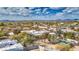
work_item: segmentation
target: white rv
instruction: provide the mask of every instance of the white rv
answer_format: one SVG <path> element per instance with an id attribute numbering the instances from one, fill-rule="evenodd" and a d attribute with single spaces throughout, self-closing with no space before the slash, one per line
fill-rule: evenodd
<path id="1" fill-rule="evenodd" d="M 1 40 L 0 43 L 0 50 L 3 51 L 23 51 L 23 46 L 19 43 L 16 42 L 18 41 L 7 39 L 3 40 Z"/>

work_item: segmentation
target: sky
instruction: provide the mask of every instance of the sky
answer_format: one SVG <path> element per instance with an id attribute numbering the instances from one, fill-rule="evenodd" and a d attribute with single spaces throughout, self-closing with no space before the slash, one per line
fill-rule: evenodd
<path id="1" fill-rule="evenodd" d="M 74 19 L 79 19 L 79 7 L 1 7 L 0 10 L 0 20 L 61 20 Z"/>

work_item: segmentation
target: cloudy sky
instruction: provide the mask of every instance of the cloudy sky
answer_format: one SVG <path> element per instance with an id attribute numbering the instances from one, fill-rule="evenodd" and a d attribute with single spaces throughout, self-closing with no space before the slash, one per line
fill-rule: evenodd
<path id="1" fill-rule="evenodd" d="M 0 10 L 0 20 L 54 20 L 63 19 L 61 20 L 68 19 L 79 19 L 79 7 L 1 7 Z"/>

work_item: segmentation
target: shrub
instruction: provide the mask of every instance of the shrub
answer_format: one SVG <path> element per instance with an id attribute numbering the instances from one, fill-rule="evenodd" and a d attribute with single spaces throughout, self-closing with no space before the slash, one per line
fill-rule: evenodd
<path id="1" fill-rule="evenodd" d="M 0 22 L 0 26 L 4 26 L 4 23 L 2 22 Z"/>
<path id="2" fill-rule="evenodd" d="M 72 47 L 71 46 L 70 44 L 61 43 L 56 45 L 56 49 L 59 49 L 61 51 L 70 51 L 68 50 Z"/>
<path id="3" fill-rule="evenodd" d="M 0 37 L 5 36 L 7 34 L 3 31 L 0 31 Z"/>
<path id="4" fill-rule="evenodd" d="M 64 36 L 69 39 L 74 39 L 75 37 L 74 33 L 70 32 L 66 32 L 65 34 L 64 32 Z"/>
<path id="5" fill-rule="evenodd" d="M 15 39 L 16 40 L 24 46 L 27 46 L 25 45 L 33 43 L 33 41 L 29 34 L 28 34 L 24 32 L 22 33 L 17 34 L 19 35 L 14 35 L 13 34 L 12 39 Z"/>
<path id="6" fill-rule="evenodd" d="M 56 36 L 57 35 L 50 35 L 49 33 L 48 37 L 48 41 L 52 43 L 56 43 L 59 42 L 59 41 Z"/>

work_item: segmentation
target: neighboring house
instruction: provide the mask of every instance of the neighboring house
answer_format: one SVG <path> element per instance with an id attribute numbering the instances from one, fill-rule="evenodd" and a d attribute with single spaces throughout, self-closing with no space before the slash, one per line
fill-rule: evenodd
<path id="1" fill-rule="evenodd" d="M 75 28 L 73 29 L 78 30 L 79 29 L 79 25 L 77 25 L 73 27 Z"/>
<path id="2" fill-rule="evenodd" d="M 20 32 L 25 32 L 29 34 L 36 35 L 34 36 L 38 35 L 41 35 L 45 33 L 47 33 L 50 31 L 45 30 L 38 31 L 34 30 L 25 30 L 27 31 L 22 31 Z"/>
<path id="3" fill-rule="evenodd" d="M 48 34 L 52 35 L 56 35 L 56 33 L 55 32 L 51 32 Z"/>
<path id="4" fill-rule="evenodd" d="M 65 29 L 61 29 L 61 31 L 66 32 L 75 32 L 75 31 L 69 28 Z"/>
<path id="5" fill-rule="evenodd" d="M 79 44 L 79 42 L 77 40 L 67 39 L 67 41 L 71 43 L 71 44 L 75 46 Z"/>
<path id="6" fill-rule="evenodd" d="M 42 29 L 47 29 L 47 26 L 37 26 Z"/>
<path id="7" fill-rule="evenodd" d="M 11 35 L 15 35 L 14 34 L 13 32 L 11 32 L 7 34 Z"/>

